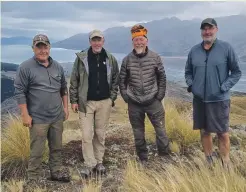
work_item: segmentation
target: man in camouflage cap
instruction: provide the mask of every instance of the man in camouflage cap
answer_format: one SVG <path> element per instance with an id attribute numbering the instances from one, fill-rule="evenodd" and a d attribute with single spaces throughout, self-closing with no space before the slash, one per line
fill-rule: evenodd
<path id="1" fill-rule="evenodd" d="M 49 153 L 49 165 L 51 173 L 51 178 L 52 180 L 69 182 L 70 178 L 67 169 L 62 168 L 62 159 L 61 155 L 62 143 L 63 123 L 68 117 L 68 96 L 67 85 L 63 69 L 59 63 L 50 57 L 50 42 L 47 36 L 42 34 L 34 36 L 32 45 L 34 56 L 20 64 L 19 68 L 18 68 L 14 84 L 15 88 L 15 93 L 18 104 L 21 111 L 22 122 L 25 127 L 29 128 L 30 136 L 30 158 L 28 164 L 28 181 L 38 181 L 43 179 L 42 170 L 42 155 L 45 148 L 46 138 L 48 138 L 50 155 Z"/>

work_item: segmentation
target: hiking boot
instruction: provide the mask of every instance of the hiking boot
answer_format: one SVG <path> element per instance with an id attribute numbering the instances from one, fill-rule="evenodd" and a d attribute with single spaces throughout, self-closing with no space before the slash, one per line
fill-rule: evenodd
<path id="1" fill-rule="evenodd" d="M 104 167 L 102 163 L 98 163 L 95 168 L 96 172 L 101 174 L 105 174 L 106 172 L 106 168 Z"/>
<path id="2" fill-rule="evenodd" d="M 93 172 L 93 168 L 85 166 L 80 170 L 80 173 L 81 177 L 85 177 L 85 178 L 89 177 L 92 173 Z"/>
<path id="3" fill-rule="evenodd" d="M 70 178 L 69 169 L 67 168 L 63 169 L 57 171 L 53 173 L 51 171 L 51 180 L 53 181 L 66 182 L 70 182 Z"/>
<path id="4" fill-rule="evenodd" d="M 162 157 L 166 156 L 170 156 L 172 152 L 170 151 L 172 150 L 168 147 L 164 150 L 158 150 L 158 155 Z"/>

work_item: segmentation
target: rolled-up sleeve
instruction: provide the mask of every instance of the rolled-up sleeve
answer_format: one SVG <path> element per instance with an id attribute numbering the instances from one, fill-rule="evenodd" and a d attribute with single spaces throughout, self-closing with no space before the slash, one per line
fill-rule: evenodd
<path id="1" fill-rule="evenodd" d="M 28 85 L 29 81 L 28 73 L 27 69 L 24 68 L 20 66 L 17 71 L 16 76 L 14 82 L 15 92 L 15 96 L 18 104 L 26 104 L 26 97 L 28 89 Z"/>

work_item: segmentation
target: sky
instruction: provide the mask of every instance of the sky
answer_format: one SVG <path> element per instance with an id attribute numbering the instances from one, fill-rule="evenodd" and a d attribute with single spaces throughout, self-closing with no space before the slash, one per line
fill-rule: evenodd
<path id="1" fill-rule="evenodd" d="M 230 2 L 227 1 L 223 2 L 154 2 L 95 2 L 77 2 L 79 1 L 71 2 L 66 1 L 54 2 L 6 2 L 1 2 L 1 36 L 3 37 L 24 36 L 32 38 L 35 34 L 42 33 L 47 34 L 52 40 L 62 40 L 79 33 L 89 33 L 91 30 L 96 29 L 105 30 L 105 29 L 117 26 L 131 26 L 137 23 L 158 20 L 168 17 L 177 17 L 182 20 L 201 19 L 208 17 L 216 17 L 242 14 L 246 14 L 246 1 Z"/>

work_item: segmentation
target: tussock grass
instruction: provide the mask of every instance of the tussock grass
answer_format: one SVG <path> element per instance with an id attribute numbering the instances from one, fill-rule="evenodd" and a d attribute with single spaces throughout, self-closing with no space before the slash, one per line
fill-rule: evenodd
<path id="1" fill-rule="evenodd" d="M 2 128 L 1 143 L 1 157 L 2 173 L 2 177 L 12 177 L 21 176 L 25 175 L 25 172 L 30 154 L 30 139 L 29 132 L 28 128 L 23 126 L 20 118 L 15 116 L 10 115 L 8 118 L 9 118 L 8 123 L 6 127 Z M 46 145 L 46 149 L 43 155 L 43 161 L 46 162 L 48 161 L 48 145 Z"/>
<path id="2" fill-rule="evenodd" d="M 21 181 L 18 181 L 12 180 L 8 182 L 3 182 L 2 185 L 2 191 L 7 192 L 23 192 L 23 183 L 25 182 Z M 37 186 L 35 189 L 32 189 L 33 192 L 43 192 L 47 191 L 46 189 L 42 189 Z"/>
<path id="3" fill-rule="evenodd" d="M 94 182 L 90 180 L 91 181 L 87 182 L 83 188 L 82 192 L 100 192 L 101 190 L 101 183 L 99 182 Z"/>
<path id="4" fill-rule="evenodd" d="M 177 103 L 175 103 L 175 100 L 165 100 L 165 121 L 166 131 L 169 138 L 171 142 L 171 151 L 173 148 L 173 152 L 179 152 L 183 153 L 190 147 L 195 144 L 198 144 L 200 140 L 200 132 L 198 131 L 194 131 L 192 127 L 192 120 L 190 116 L 190 107 L 187 103 L 186 107 L 182 107 Z M 155 142 L 155 132 L 153 127 L 148 118 L 146 121 L 146 139 L 150 142 Z"/>
<path id="5" fill-rule="evenodd" d="M 160 167 L 158 171 L 150 169 L 144 169 L 139 166 L 135 161 L 129 161 L 126 168 L 124 180 L 123 185 L 123 191 L 128 192 L 147 192 L 151 191 L 160 192 L 170 191 L 175 192 L 205 192 L 209 191 L 214 192 L 242 192 L 246 191 L 246 180 L 236 168 L 233 168 L 229 171 L 225 169 L 217 162 L 215 166 L 212 170 L 208 168 L 204 162 L 201 158 L 195 158 L 194 160 L 186 163 L 171 164 Z"/>
<path id="6" fill-rule="evenodd" d="M 231 100 L 231 107 L 230 120 L 230 124 L 233 125 L 246 124 L 246 97 L 232 97 Z"/>

